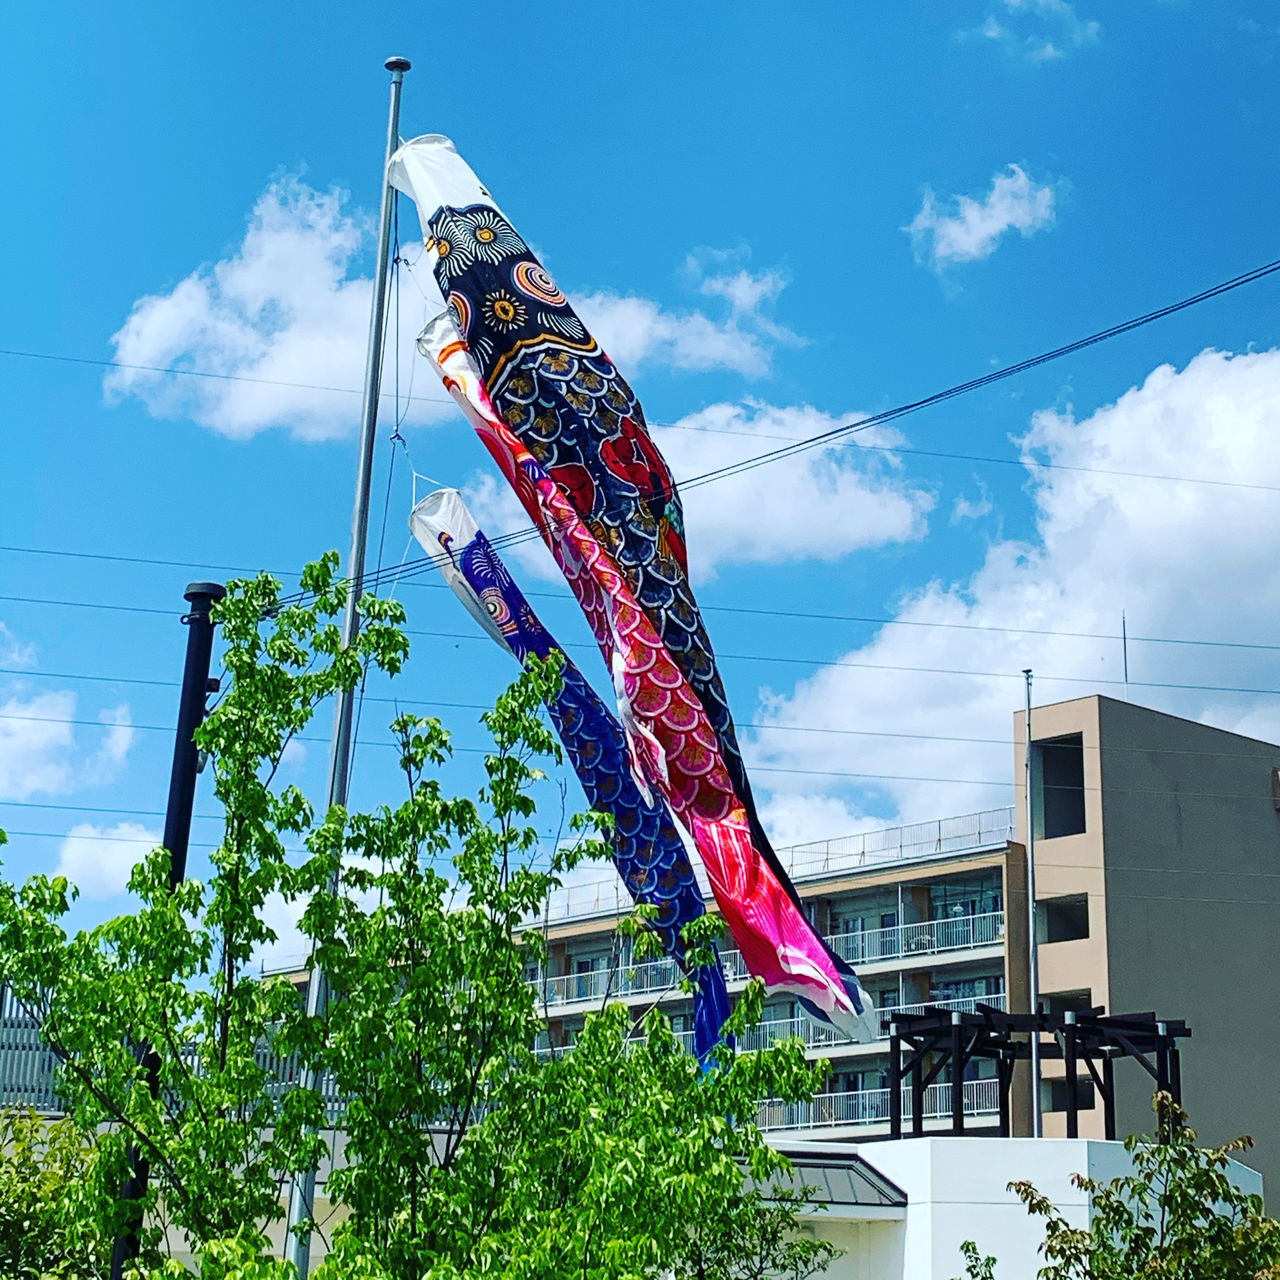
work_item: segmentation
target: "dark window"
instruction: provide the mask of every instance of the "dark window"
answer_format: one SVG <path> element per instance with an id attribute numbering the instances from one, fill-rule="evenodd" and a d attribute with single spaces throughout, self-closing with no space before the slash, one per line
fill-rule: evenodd
<path id="1" fill-rule="evenodd" d="M 1083 833 L 1085 829 L 1084 756 L 1082 735 L 1078 734 L 1033 744 L 1033 774 L 1036 805 L 1036 836 L 1046 839 Z"/>
<path id="2" fill-rule="evenodd" d="M 1067 1108 L 1068 1092 L 1069 1085 L 1065 1079 L 1055 1079 L 1044 1082 L 1048 1087 L 1047 1111 L 1065 1112 Z M 1095 1105 L 1095 1090 L 1092 1080 L 1084 1079 L 1075 1081 L 1077 1109 L 1082 1110 L 1092 1110 Z"/>
<path id="3" fill-rule="evenodd" d="M 1091 989 L 1049 993 L 1042 993 L 1041 1002 L 1047 1012 L 1053 1016 L 1060 1016 L 1067 1011 L 1080 1012 L 1090 1009 L 1092 1005 Z"/>
<path id="4" fill-rule="evenodd" d="M 1041 943 L 1051 943 L 1089 938 L 1089 912 L 1087 895 L 1082 894 L 1041 900 L 1037 904 L 1037 940 Z"/>

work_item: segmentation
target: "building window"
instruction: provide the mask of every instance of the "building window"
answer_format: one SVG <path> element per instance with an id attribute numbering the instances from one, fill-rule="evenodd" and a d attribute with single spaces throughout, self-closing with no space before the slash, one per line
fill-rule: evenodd
<path id="1" fill-rule="evenodd" d="M 1041 1004 L 1050 1015 L 1057 1017 L 1069 1011 L 1079 1013 L 1093 1008 L 1091 988 L 1083 990 L 1046 993 L 1041 994 Z"/>
<path id="2" fill-rule="evenodd" d="M 929 907 L 931 920 L 941 920 L 977 916 L 1001 911 L 1003 907 L 1003 892 L 999 873 L 971 878 L 945 880 L 929 885 Z"/>
<path id="3" fill-rule="evenodd" d="M 1042 1082 L 1042 1101 L 1045 1110 L 1052 1112 L 1065 1112 L 1067 1107 L 1069 1083 L 1064 1079 L 1053 1079 Z M 1077 1110 L 1092 1110 L 1095 1106 L 1095 1088 L 1092 1080 L 1084 1079 L 1075 1081 L 1076 1095 Z"/>
<path id="4" fill-rule="evenodd" d="M 1083 833 L 1085 829 L 1084 754 L 1082 734 L 1075 734 L 1048 741 L 1033 743 L 1032 772 L 1037 838 L 1047 839 Z"/>
<path id="5" fill-rule="evenodd" d="M 1037 942 L 1050 943 L 1084 939 L 1090 937 L 1088 895 L 1082 894 L 1040 900 L 1037 904 Z"/>

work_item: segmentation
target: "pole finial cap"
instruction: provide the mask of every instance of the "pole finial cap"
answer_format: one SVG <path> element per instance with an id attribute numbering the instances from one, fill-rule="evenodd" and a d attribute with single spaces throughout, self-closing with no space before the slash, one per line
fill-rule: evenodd
<path id="1" fill-rule="evenodd" d="M 385 65 L 386 69 L 393 72 L 407 72 L 411 67 L 411 63 L 408 58 L 401 56 L 392 56 L 386 60 Z"/>
<path id="2" fill-rule="evenodd" d="M 222 584 L 211 582 L 190 582 L 184 594 L 184 598 L 193 604 L 203 599 L 212 602 L 222 600 L 227 594 L 226 589 Z"/>

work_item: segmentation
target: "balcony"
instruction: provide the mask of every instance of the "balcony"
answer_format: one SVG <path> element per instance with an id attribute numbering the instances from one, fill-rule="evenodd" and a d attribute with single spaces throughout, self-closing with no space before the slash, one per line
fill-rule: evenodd
<path id="1" fill-rule="evenodd" d="M 795 1018 L 762 1021 L 748 1031 L 739 1041 L 739 1047 L 746 1049 L 763 1049 L 781 1040 L 797 1037 L 801 1039 L 807 1048 L 826 1048 L 857 1043 L 838 1031 L 803 1016 Z M 968 997 L 883 1007 L 878 1010 L 884 1022 L 896 1013 L 915 1014 L 936 1011 L 955 1011 L 974 1013 L 979 1003 L 1004 1010 L 1006 997 L 1001 993 L 988 996 Z M 877 1038 L 882 1041 L 888 1039 L 888 1032 L 882 1027 Z"/>
<path id="2" fill-rule="evenodd" d="M 825 939 L 837 955 L 856 966 L 880 961 L 934 955 L 1003 944 L 1005 916 L 1002 911 L 830 936 Z M 664 960 L 615 969 L 556 976 L 543 980 L 530 980 L 549 1007 L 577 1002 L 598 1002 L 608 997 L 658 995 L 677 986 L 680 975 L 673 961 Z M 720 954 L 727 982 L 744 981 L 749 976 L 739 951 L 726 949 Z"/>
<path id="3" fill-rule="evenodd" d="M 759 1123 L 761 1128 L 770 1131 L 840 1128 L 851 1126 L 887 1125 L 889 1121 L 889 1088 L 817 1095 L 809 1103 L 788 1103 L 775 1100 L 766 1101 L 760 1104 Z M 963 1087 L 963 1109 L 966 1117 L 998 1116 L 999 1112 L 999 1082 L 993 1078 L 964 1082 Z M 949 1120 L 951 1112 L 951 1083 L 936 1083 L 925 1088 L 924 1120 Z M 902 1111 L 904 1123 L 909 1123 L 913 1114 L 910 1087 L 904 1087 L 902 1093 Z"/>
<path id="4" fill-rule="evenodd" d="M 1015 837 L 1015 812 L 1011 806 L 986 811 L 856 834 L 849 836 L 780 848 L 775 852 L 793 881 L 820 878 L 868 866 L 1000 847 Z M 602 915 L 629 914 L 633 905 L 619 877 L 603 873 L 599 881 L 565 886 L 551 893 L 546 910 L 528 923 L 558 923 Z M 710 896 L 704 870 L 695 863 L 695 873 L 705 896 Z"/>
<path id="5" fill-rule="evenodd" d="M 758 1023 L 737 1041 L 738 1047 L 745 1050 L 762 1050 L 786 1039 L 799 1038 L 807 1049 L 829 1049 L 858 1043 L 834 1029 L 820 1024 L 804 1016 L 769 1020 Z M 1007 1006 L 1005 993 L 882 1007 L 878 1010 L 886 1022 L 895 1013 L 918 1013 L 946 1010 L 974 1013 L 980 1003 L 1002 1010 Z M 553 1051 L 543 1032 L 534 1051 L 541 1058 L 551 1057 Z M 693 1031 L 675 1032 L 677 1038 L 689 1052 L 693 1052 Z M 888 1031 L 882 1026 L 876 1041 L 888 1040 Z M 554 1052 L 568 1052 L 568 1048 L 559 1046 Z"/>

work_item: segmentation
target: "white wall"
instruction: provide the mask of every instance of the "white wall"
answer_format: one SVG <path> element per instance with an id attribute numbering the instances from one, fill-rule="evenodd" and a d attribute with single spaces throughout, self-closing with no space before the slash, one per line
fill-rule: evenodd
<path id="1" fill-rule="evenodd" d="M 1044 1235 L 1041 1220 L 1032 1218 L 1007 1184 L 1025 1179 L 1050 1198 L 1072 1226 L 1088 1226 L 1088 1197 L 1070 1183 L 1075 1172 L 1106 1182 L 1131 1170 L 1122 1143 L 1061 1139 L 997 1139 L 945 1137 L 863 1144 L 857 1153 L 908 1194 L 905 1220 L 861 1219 L 857 1206 L 838 1206 L 813 1220 L 815 1232 L 848 1252 L 827 1273 L 831 1280 L 951 1280 L 962 1273 L 961 1242 L 973 1239 L 981 1253 L 998 1258 L 997 1280 L 1030 1280 L 1042 1264 L 1038 1251 Z M 1262 1176 L 1240 1164 L 1232 1164 L 1232 1178 L 1247 1191 L 1262 1194 Z M 822 1154 L 832 1160 L 829 1145 Z"/>

